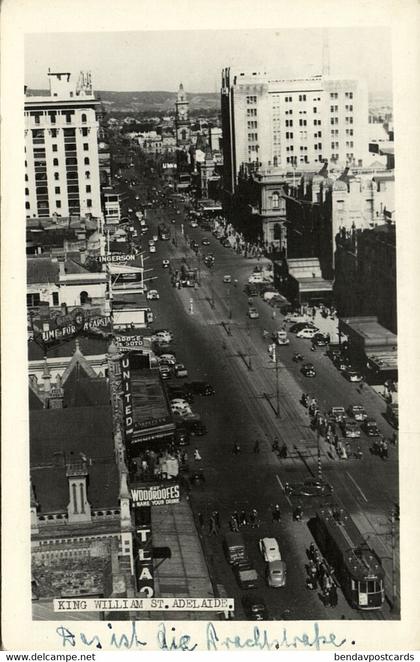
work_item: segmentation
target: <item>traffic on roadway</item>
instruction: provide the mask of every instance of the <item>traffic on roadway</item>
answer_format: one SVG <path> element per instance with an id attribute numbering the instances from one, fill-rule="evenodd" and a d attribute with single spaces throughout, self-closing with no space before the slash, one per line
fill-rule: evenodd
<path id="1" fill-rule="evenodd" d="M 222 585 L 238 606 L 234 618 L 306 619 L 321 618 L 389 618 L 399 576 L 398 536 L 398 490 L 397 433 L 385 416 L 386 403 L 345 360 L 339 349 L 331 344 L 331 317 L 321 308 L 293 312 L 283 309 L 273 287 L 261 287 L 271 266 L 264 257 L 247 257 L 235 251 L 234 244 L 217 230 L 224 227 L 224 219 L 195 211 L 190 196 L 175 195 L 149 172 L 140 179 L 124 172 L 119 182 L 132 231 L 132 240 L 144 260 L 148 302 L 156 319 L 153 326 L 161 346 L 159 367 L 178 426 L 178 439 L 186 488 L 214 588 Z M 349 569 L 338 547 L 343 528 L 363 557 L 363 544 L 368 544 L 379 555 L 383 576 L 370 559 L 372 580 L 366 581 Z M 139 207 L 144 211 L 142 221 L 134 214 Z"/>

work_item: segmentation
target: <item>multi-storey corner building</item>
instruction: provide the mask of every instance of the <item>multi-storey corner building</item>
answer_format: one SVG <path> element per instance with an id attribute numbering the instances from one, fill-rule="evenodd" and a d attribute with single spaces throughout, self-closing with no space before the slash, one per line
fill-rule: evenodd
<path id="1" fill-rule="evenodd" d="M 27 92 L 25 98 L 25 205 L 27 217 L 49 217 L 55 214 L 61 216 L 84 216 L 89 214 L 101 218 L 100 179 L 98 149 L 98 122 L 95 114 L 100 103 L 94 95 L 89 74 L 81 74 L 77 85 L 72 79 L 70 73 L 48 72 L 50 87 L 49 95 L 30 96 Z"/>
<path id="2" fill-rule="evenodd" d="M 368 157 L 368 100 L 367 87 L 362 80 L 338 79 L 322 75 L 296 79 L 272 79 L 265 73 L 234 73 L 229 67 L 222 71 L 221 101 L 225 174 L 225 190 L 231 194 L 235 191 L 238 174 L 242 164 L 259 164 L 266 166 L 298 167 L 304 164 L 328 161 L 338 165 L 364 165 Z"/>

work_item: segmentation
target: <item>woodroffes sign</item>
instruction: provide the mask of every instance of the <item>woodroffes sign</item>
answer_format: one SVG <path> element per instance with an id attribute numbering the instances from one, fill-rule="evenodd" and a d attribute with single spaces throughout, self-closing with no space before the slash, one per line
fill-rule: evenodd
<path id="1" fill-rule="evenodd" d="M 172 484 L 174 485 L 163 486 L 165 485 L 142 486 L 138 488 L 132 487 L 130 491 L 133 505 L 137 507 L 142 507 L 162 505 L 169 505 L 179 503 L 180 499 L 180 488 L 179 484 Z"/>

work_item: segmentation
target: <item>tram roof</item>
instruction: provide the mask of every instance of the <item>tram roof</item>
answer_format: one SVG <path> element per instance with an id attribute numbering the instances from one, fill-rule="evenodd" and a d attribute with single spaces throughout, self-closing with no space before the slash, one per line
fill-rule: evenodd
<path id="1" fill-rule="evenodd" d="M 370 548 L 365 539 L 350 516 L 344 509 L 340 508 L 329 507 L 320 510 L 316 515 L 324 524 L 330 535 L 334 540 L 342 555 L 343 560 L 352 576 L 359 581 L 365 581 L 369 579 L 379 579 L 384 577 L 384 571 L 379 558 L 375 551 Z"/>

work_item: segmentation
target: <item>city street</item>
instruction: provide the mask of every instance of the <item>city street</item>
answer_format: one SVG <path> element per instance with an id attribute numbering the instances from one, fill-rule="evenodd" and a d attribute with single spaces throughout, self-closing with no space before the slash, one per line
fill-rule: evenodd
<path id="1" fill-rule="evenodd" d="M 248 554 L 261 579 L 259 592 L 264 598 L 271 618 L 303 619 L 308 618 L 390 618 L 389 603 L 385 603 L 381 612 L 358 612 L 350 608 L 341 593 L 337 607 L 324 607 L 317 591 L 308 591 L 305 584 L 306 551 L 313 539 L 306 523 L 323 501 L 317 497 L 295 499 L 284 494 L 283 486 L 317 476 L 318 444 L 315 432 L 310 428 L 307 410 L 299 403 L 303 390 L 315 396 L 323 413 L 336 406 L 363 404 L 369 415 L 375 418 L 382 434 L 389 439 L 393 431 L 384 418 L 385 401 L 368 385 L 360 393 L 357 384 L 349 383 L 327 357 L 323 347 L 311 353 L 311 343 L 289 333 L 290 345 L 278 348 L 277 370 L 267 350 L 269 342 L 262 333 L 280 328 L 283 319 L 279 312 L 274 320 L 271 307 L 259 297 L 253 298 L 260 319 L 248 319 L 248 299 L 243 289 L 258 260 L 239 256 L 202 229 L 190 227 L 183 214 L 183 205 L 179 203 L 180 215 L 168 207 L 147 210 L 148 233 L 142 237 L 146 273 L 154 279 L 152 287 L 158 290 L 161 299 L 151 302 L 157 328 L 169 328 L 174 334 L 173 348 L 177 357 L 188 369 L 188 378 L 178 381 L 205 380 L 214 386 L 216 393 L 210 397 L 195 396 L 193 407 L 208 428 L 207 436 L 192 438 L 188 451 L 190 468 L 201 468 L 206 482 L 192 488 L 191 504 L 196 517 L 201 513 L 205 521 L 200 535 L 214 586 L 221 586 L 240 603 L 241 592 L 223 553 L 221 535 L 229 530 L 229 519 L 234 511 L 257 509 L 261 523 L 259 528 L 242 527 Z M 353 452 L 360 443 L 364 458 L 339 459 L 334 449 L 321 438 L 319 442 L 323 476 L 334 488 L 333 501 L 346 507 L 369 543 L 381 557 L 386 573 L 385 589 L 388 601 L 392 599 L 392 561 L 391 512 L 398 500 L 397 448 L 391 447 L 387 461 L 370 453 L 371 441 L 362 433 L 360 440 L 349 440 Z M 169 270 L 162 269 L 162 259 L 198 260 L 188 243 L 191 238 L 197 241 L 202 255 L 211 251 L 215 257 L 214 267 L 209 269 L 200 261 L 200 287 L 177 289 L 171 285 Z M 274 590 L 264 584 L 264 564 L 258 548 L 258 538 L 276 536 L 287 567 L 287 585 Z M 157 252 L 147 256 L 147 242 L 161 221 L 166 221 L 171 229 L 171 240 L 157 242 Z M 306 379 L 292 358 L 295 351 L 301 352 L 316 368 L 316 378 Z M 271 450 L 274 437 L 287 445 L 288 459 L 281 459 Z M 221 534 L 210 535 L 210 515 L 215 510 L 220 513 Z M 304 522 L 292 522 L 292 510 L 298 502 L 303 505 Z M 281 523 L 272 522 L 272 507 L 278 503 L 281 511 Z M 136 187 L 135 192 L 145 201 L 145 187 Z M 222 283 L 227 273 L 238 285 Z M 193 452 L 197 448 L 203 460 L 194 462 Z M 278 378 L 279 412 L 276 403 L 276 371 Z M 235 441 L 241 446 L 240 454 L 232 453 Z M 256 439 L 260 441 L 259 452 L 253 452 Z M 200 245 L 204 237 L 211 242 L 207 247 Z M 394 572 L 398 574 L 399 560 L 396 555 Z"/>

